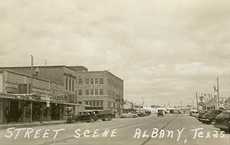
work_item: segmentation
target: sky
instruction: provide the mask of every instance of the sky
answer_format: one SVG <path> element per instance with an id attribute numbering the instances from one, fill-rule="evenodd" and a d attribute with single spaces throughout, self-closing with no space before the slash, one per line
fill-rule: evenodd
<path id="1" fill-rule="evenodd" d="M 99 0 L 95 1 L 89 0 L 41 0 L 37 1 L 33 0 L 9 0 L 5 1 L 1 0 L 0 5 L 0 66 L 24 66 L 30 64 L 30 55 L 34 55 L 35 65 L 44 65 L 46 59 L 48 65 L 81 65 L 85 66 L 90 70 L 108 70 L 124 80 L 125 99 L 139 103 L 143 102 L 147 105 L 156 104 L 183 104 L 194 103 L 194 96 L 196 91 L 201 92 L 212 92 L 218 74 L 220 78 L 220 87 L 221 95 L 226 97 L 230 95 L 230 4 L 230 0 L 137 0 Z"/>

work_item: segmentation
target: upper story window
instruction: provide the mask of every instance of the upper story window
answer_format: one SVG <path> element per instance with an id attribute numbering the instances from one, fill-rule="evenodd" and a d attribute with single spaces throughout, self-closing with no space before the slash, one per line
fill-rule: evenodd
<path id="1" fill-rule="evenodd" d="M 82 90 L 80 89 L 79 88 L 78 95 L 82 95 Z"/>
<path id="2" fill-rule="evenodd" d="M 87 88 L 86 93 L 86 95 L 89 95 L 89 90 Z"/>
<path id="3" fill-rule="evenodd" d="M 98 89 L 95 89 L 95 95 L 98 95 Z"/>
<path id="4" fill-rule="evenodd" d="M 94 94 L 94 90 L 92 88 L 90 94 L 93 95 Z"/>
<path id="5" fill-rule="evenodd" d="M 74 89 L 75 83 L 74 85 L 75 81 L 73 79 L 72 81 L 72 91 L 74 91 Z"/>
<path id="6" fill-rule="evenodd" d="M 82 78 L 79 78 L 78 80 L 78 84 L 82 84 L 83 82 Z"/>
<path id="7" fill-rule="evenodd" d="M 66 90 L 68 90 L 68 77 L 66 75 L 66 81 L 65 86 L 66 84 Z"/>
<path id="8" fill-rule="evenodd" d="M 102 89 L 100 89 L 100 95 L 104 95 L 104 90 Z"/>
<path id="9" fill-rule="evenodd" d="M 100 84 L 104 84 L 104 79 L 102 78 L 100 78 Z"/>
<path id="10" fill-rule="evenodd" d="M 72 87 L 72 81 L 70 77 L 69 79 L 69 91 L 71 91 Z"/>
<path id="11" fill-rule="evenodd" d="M 95 84 L 96 84 L 100 83 L 98 82 L 98 78 L 95 78 Z"/>
<path id="12" fill-rule="evenodd" d="M 94 80 L 95 79 L 91 78 L 91 84 L 94 84 Z"/>
<path id="13" fill-rule="evenodd" d="M 89 78 L 86 78 L 85 81 L 86 84 L 89 84 Z"/>

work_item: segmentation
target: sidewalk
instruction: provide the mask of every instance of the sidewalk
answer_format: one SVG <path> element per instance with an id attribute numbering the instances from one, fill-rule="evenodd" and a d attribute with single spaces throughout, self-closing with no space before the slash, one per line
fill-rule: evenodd
<path id="1" fill-rule="evenodd" d="M 22 123 L 12 123 L 4 124 L 0 124 L 0 130 L 12 127 L 15 127 L 19 128 L 28 127 L 41 126 L 48 125 L 63 124 L 67 123 L 66 122 L 66 120 L 59 120 L 55 121 L 43 121 L 42 123 L 38 122 L 34 122 L 28 123 L 30 122 Z"/>

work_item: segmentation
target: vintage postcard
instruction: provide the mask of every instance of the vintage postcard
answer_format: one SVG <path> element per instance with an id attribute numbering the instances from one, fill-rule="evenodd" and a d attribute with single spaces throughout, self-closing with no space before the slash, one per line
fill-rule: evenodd
<path id="1" fill-rule="evenodd" d="M 230 140 L 230 0 L 224 0 L 37 0 L 0 0 L 0 145 L 7 145 L 230 145 Z"/>

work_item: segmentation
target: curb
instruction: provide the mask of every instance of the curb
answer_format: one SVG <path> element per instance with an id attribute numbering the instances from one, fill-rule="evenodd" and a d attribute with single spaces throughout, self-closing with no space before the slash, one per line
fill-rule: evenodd
<path id="1" fill-rule="evenodd" d="M 10 124 L 0 125 L 0 130 L 1 130 L 13 127 L 21 128 L 26 127 L 33 127 L 40 126 L 53 125 L 62 124 L 66 124 L 66 121 L 62 121 L 64 122 L 51 122 L 37 123 L 32 123 L 18 124 Z"/>

